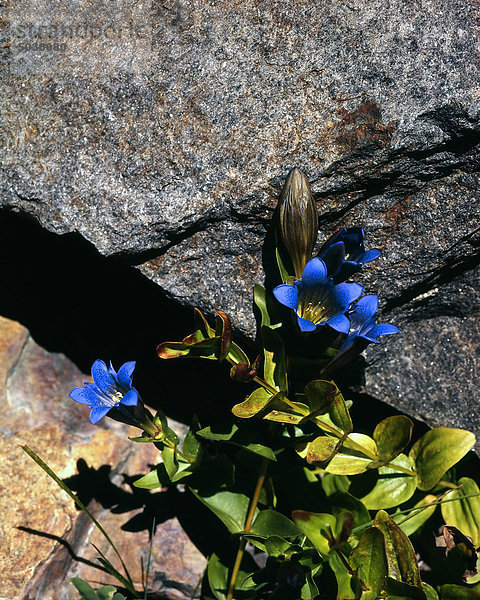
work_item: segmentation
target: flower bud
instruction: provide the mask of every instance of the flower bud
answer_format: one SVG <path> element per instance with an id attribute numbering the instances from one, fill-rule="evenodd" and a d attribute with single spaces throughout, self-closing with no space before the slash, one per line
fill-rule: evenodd
<path id="1" fill-rule="evenodd" d="M 316 204 L 312 194 L 310 186 L 304 173 L 299 168 L 294 168 L 290 172 L 279 198 L 279 214 L 280 232 L 282 240 L 293 264 L 296 278 L 301 279 L 304 266 L 311 258 L 318 234 L 318 216 Z"/>

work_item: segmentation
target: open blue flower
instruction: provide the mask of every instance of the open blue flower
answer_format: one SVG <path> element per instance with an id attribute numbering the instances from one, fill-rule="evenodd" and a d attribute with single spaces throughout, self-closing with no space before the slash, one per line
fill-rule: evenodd
<path id="1" fill-rule="evenodd" d="M 93 363 L 91 372 L 94 383 L 87 382 L 82 386 L 74 388 L 70 393 L 70 397 L 77 402 L 88 405 L 91 409 L 89 416 L 91 422 L 95 424 L 100 420 L 113 408 L 119 408 L 121 405 L 126 406 L 137 406 L 139 399 L 139 394 L 132 386 L 132 378 L 136 363 L 133 361 L 123 364 L 117 373 L 113 368 L 111 363 L 109 369 L 102 360 L 97 360 Z"/>
<path id="2" fill-rule="evenodd" d="M 399 333 L 399 329 L 395 326 L 390 324 L 375 324 L 376 319 L 375 314 L 378 308 L 378 297 L 375 295 L 366 295 L 359 300 L 349 313 L 351 325 L 351 330 L 343 343 L 340 347 L 338 353 L 332 361 L 328 365 L 327 369 L 333 366 L 336 368 L 349 361 L 355 355 L 360 353 L 371 343 L 381 343 L 377 338 L 383 335 Z"/>
<path id="3" fill-rule="evenodd" d="M 364 232 L 362 228 L 358 227 L 342 228 L 335 233 L 324 243 L 317 255 L 325 262 L 329 276 L 333 278 L 335 283 L 339 283 L 344 281 L 360 270 L 363 265 L 374 260 L 380 256 L 381 252 L 377 249 L 371 249 L 365 252 L 364 243 Z"/>
<path id="4" fill-rule="evenodd" d="M 273 294 L 280 303 L 296 312 L 298 324 L 302 332 L 310 332 L 316 330 L 318 326 L 328 326 L 340 333 L 348 333 L 350 326 L 350 321 L 345 314 L 351 303 L 359 297 L 364 289 L 356 283 L 343 283 L 335 285 L 332 278 L 328 276 L 326 263 L 319 258 L 313 258 L 305 265 L 301 280 L 296 280 L 293 285 L 285 284 L 279 285 L 273 290 Z"/>

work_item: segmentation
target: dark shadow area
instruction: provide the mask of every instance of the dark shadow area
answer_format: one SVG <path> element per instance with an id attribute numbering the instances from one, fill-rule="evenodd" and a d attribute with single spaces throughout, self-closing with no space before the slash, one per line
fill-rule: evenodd
<path id="1" fill-rule="evenodd" d="M 173 418 L 188 423 L 195 412 L 203 422 L 224 420 L 230 413 L 230 407 L 242 397 L 243 389 L 229 380 L 228 369 L 210 361 L 181 360 L 163 361 L 156 356 L 155 349 L 159 342 L 182 339 L 193 330 L 193 311 L 167 298 L 160 288 L 134 268 L 123 263 L 121 259 L 104 257 L 88 242 L 77 233 L 57 235 L 45 230 L 35 221 L 4 210 L 0 215 L 0 266 L 3 292 L 0 297 L 0 315 L 18 321 L 29 329 L 34 340 L 48 351 L 65 353 L 83 372 L 88 373 L 95 359 L 111 360 L 116 370 L 127 360 L 137 360 L 134 382 L 145 402 L 156 408 L 161 408 Z"/>
<path id="2" fill-rule="evenodd" d="M 122 525 L 121 529 L 130 532 L 146 531 L 151 533 L 153 524 L 157 527 L 169 519 L 176 517 L 191 540 L 205 556 L 209 556 L 214 552 L 227 552 L 230 547 L 230 535 L 215 515 L 188 492 L 180 490 L 175 486 L 152 491 L 134 487 L 133 482 L 140 478 L 142 474 L 131 476 L 123 475 L 124 482 L 129 486 L 130 490 L 126 490 L 111 481 L 111 466 L 103 465 L 98 469 L 89 466 L 84 459 L 78 459 L 77 464 L 78 473 L 62 481 L 74 492 L 86 507 L 93 500 L 104 508 L 109 510 L 114 514 L 124 514 L 134 510 L 141 510 Z"/>
<path id="3" fill-rule="evenodd" d="M 67 552 L 72 559 L 76 561 L 99 570 L 105 573 L 108 573 L 107 569 L 100 564 L 89 560 L 82 557 L 76 554 L 71 546 L 67 541 L 62 538 L 58 536 L 27 527 L 23 526 L 18 526 L 17 529 L 26 533 L 58 542 Z"/>

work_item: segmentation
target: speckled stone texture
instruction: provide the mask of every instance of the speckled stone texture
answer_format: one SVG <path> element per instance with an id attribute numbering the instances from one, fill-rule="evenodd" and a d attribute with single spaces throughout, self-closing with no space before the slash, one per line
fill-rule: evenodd
<path id="1" fill-rule="evenodd" d="M 262 278 L 261 261 L 263 240 L 282 182 L 293 165 L 305 170 L 318 200 L 322 238 L 340 226 L 364 225 L 371 245 L 379 247 L 385 255 L 362 274 L 366 291 L 380 294 L 385 318 L 401 327 L 404 333 L 368 351 L 367 392 L 433 424 L 468 426 L 480 433 L 478 403 L 479 212 L 478 147 L 480 140 L 479 114 L 478 3 L 466 0 L 345 0 L 319 4 L 308 0 L 126 2 L 79 1 L 72 5 L 66 1 L 6 0 L 4 18 L 2 128 L 3 142 L 1 195 L 3 207 L 36 217 L 42 226 L 56 233 L 78 231 L 102 252 L 135 265 L 173 298 L 211 313 L 214 306 L 227 310 L 241 332 L 252 335 L 251 286 Z"/>
<path id="2" fill-rule="evenodd" d="M 99 582 L 119 584 L 99 568 L 93 543 L 121 570 L 118 560 L 104 538 L 72 501 L 21 449 L 19 445 L 28 444 L 75 491 L 110 535 L 127 565 L 137 589 L 142 589 L 143 570 L 148 550 L 152 516 L 156 515 L 157 529 L 154 537 L 149 586 L 170 600 L 184 600 L 191 597 L 204 568 L 205 559 L 185 533 L 176 517 L 178 505 L 161 491 L 151 494 L 141 491 L 133 494 L 132 481 L 140 474 L 148 472 L 158 459 L 158 450 L 147 444 L 132 444 L 127 436 L 135 436 L 138 430 L 106 419 L 94 428 L 87 420 L 88 408 L 74 403 L 68 397 L 68 392 L 86 378 L 64 355 L 47 352 L 33 341 L 27 329 L 15 321 L 0 317 L 0 397 L 2 408 L 0 419 L 0 598 L 7 600 L 69 600 L 76 596 L 69 579 L 77 576 L 87 579 L 97 588 Z"/>

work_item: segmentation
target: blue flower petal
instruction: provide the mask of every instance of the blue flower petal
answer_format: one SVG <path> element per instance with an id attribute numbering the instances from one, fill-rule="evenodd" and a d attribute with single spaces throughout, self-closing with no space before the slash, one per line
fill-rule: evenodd
<path id="1" fill-rule="evenodd" d="M 396 326 L 389 324 L 378 324 L 371 328 L 368 332 L 368 338 L 375 339 L 379 336 L 398 333 L 400 330 Z"/>
<path id="2" fill-rule="evenodd" d="M 107 414 L 112 407 L 99 406 L 95 406 L 90 412 L 89 417 L 92 424 L 96 424 L 99 421 Z"/>
<path id="3" fill-rule="evenodd" d="M 136 365 L 136 361 L 131 361 L 123 364 L 120 368 L 117 375 L 117 382 L 122 386 L 127 388 L 131 387 L 133 372 Z"/>
<path id="4" fill-rule="evenodd" d="M 308 320 L 298 316 L 297 318 L 300 329 L 303 332 L 311 332 L 315 330 L 317 326 L 312 322 Z"/>
<path id="5" fill-rule="evenodd" d="M 121 404 L 128 406 L 136 406 L 138 403 L 139 397 L 138 392 L 134 389 L 130 389 L 121 400 Z"/>
<path id="6" fill-rule="evenodd" d="M 358 329 L 362 328 L 375 314 L 378 308 L 378 296 L 374 295 L 366 295 L 357 302 L 350 316 L 353 328 Z"/>
<path id="7" fill-rule="evenodd" d="M 334 282 L 337 284 L 343 282 L 359 271 L 360 271 L 361 267 L 359 263 L 351 261 L 345 261 L 340 267 L 334 277 Z"/>
<path id="8" fill-rule="evenodd" d="M 93 379 L 95 383 L 101 390 L 105 391 L 112 388 L 115 388 L 115 380 L 114 378 L 107 368 L 106 364 L 101 360 L 97 360 L 93 363 L 91 371 Z"/>
<path id="9" fill-rule="evenodd" d="M 327 268 L 327 272 L 332 276 L 338 271 L 342 264 L 345 258 L 345 246 L 343 242 L 338 242 L 331 245 L 322 253 L 320 257 L 324 262 Z"/>
<path id="10" fill-rule="evenodd" d="M 333 290 L 333 294 L 338 308 L 338 312 L 344 312 L 354 300 L 355 300 L 361 295 L 363 291 L 363 287 L 361 285 L 354 283 L 342 283 L 335 286 Z"/>
<path id="11" fill-rule="evenodd" d="M 343 314 L 337 314 L 326 321 L 326 324 L 340 333 L 348 333 L 350 326 L 350 322 L 348 318 Z"/>
<path id="12" fill-rule="evenodd" d="M 363 254 L 363 256 L 357 261 L 361 264 L 364 264 L 372 261 L 376 259 L 381 256 L 381 252 L 377 249 L 371 249 L 367 251 Z"/>
<path id="13" fill-rule="evenodd" d="M 308 261 L 302 273 L 302 286 L 309 287 L 315 287 L 320 285 L 326 283 L 327 279 L 327 268 L 323 260 L 317 257 L 316 257 Z"/>
<path id="14" fill-rule="evenodd" d="M 99 403 L 99 400 L 97 395 L 91 387 L 76 387 L 70 392 L 69 396 L 75 401 L 79 403 L 88 405 L 93 406 Z"/>
<path id="15" fill-rule="evenodd" d="M 297 287 L 290 285 L 286 284 L 282 284 L 273 289 L 273 293 L 275 297 L 280 303 L 289 308 L 296 310 L 298 303 L 298 291 Z"/>

